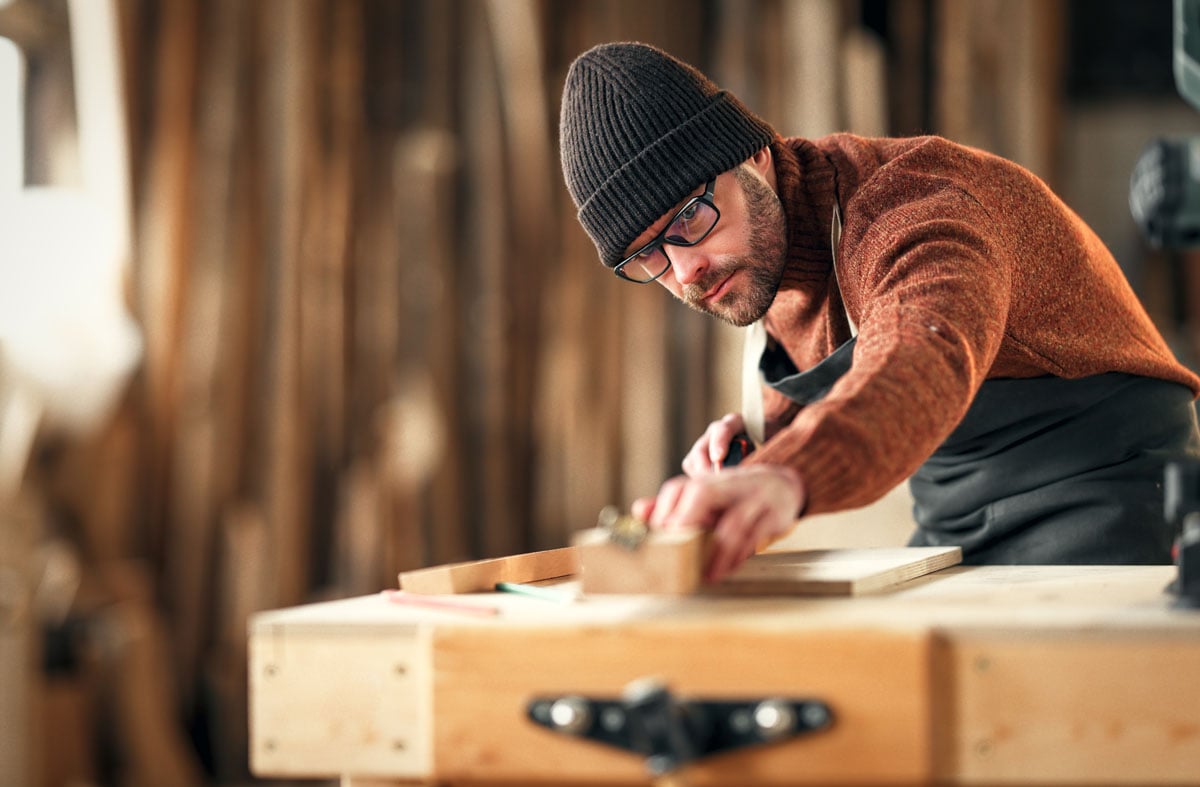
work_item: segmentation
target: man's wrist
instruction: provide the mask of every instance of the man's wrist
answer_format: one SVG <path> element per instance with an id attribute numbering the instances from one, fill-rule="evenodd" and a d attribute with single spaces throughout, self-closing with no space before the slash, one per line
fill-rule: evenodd
<path id="1" fill-rule="evenodd" d="M 791 485 L 797 497 L 797 503 L 793 518 L 798 519 L 802 516 L 807 505 L 807 488 L 798 470 L 788 465 L 779 465 L 781 472 Z"/>

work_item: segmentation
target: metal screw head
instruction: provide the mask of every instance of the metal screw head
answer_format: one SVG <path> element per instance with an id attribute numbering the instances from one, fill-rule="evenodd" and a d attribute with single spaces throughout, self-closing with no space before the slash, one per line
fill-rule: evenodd
<path id="1" fill-rule="evenodd" d="M 751 712 L 745 709 L 738 709 L 731 713 L 729 719 L 729 725 L 732 730 L 740 735 L 746 735 L 754 728 L 755 724 Z"/>
<path id="2" fill-rule="evenodd" d="M 829 723 L 830 717 L 830 713 L 828 708 L 822 704 L 814 703 L 806 703 L 801 710 L 801 719 L 806 726 L 811 729 L 821 727 Z"/>
<path id="3" fill-rule="evenodd" d="M 592 720 L 592 713 L 589 703 L 581 697 L 569 696 L 556 700 L 551 706 L 549 712 L 550 723 L 558 730 L 570 734 L 581 734 L 590 727 Z"/>
<path id="4" fill-rule="evenodd" d="M 611 706 L 603 710 L 600 717 L 600 723 L 604 730 L 611 733 L 619 731 L 625 725 L 625 714 L 619 707 Z"/>
<path id="5" fill-rule="evenodd" d="M 761 702 L 756 706 L 753 713 L 755 725 L 763 738 L 769 740 L 777 738 L 792 732 L 796 726 L 796 715 L 790 704 L 780 700 L 770 699 Z"/>

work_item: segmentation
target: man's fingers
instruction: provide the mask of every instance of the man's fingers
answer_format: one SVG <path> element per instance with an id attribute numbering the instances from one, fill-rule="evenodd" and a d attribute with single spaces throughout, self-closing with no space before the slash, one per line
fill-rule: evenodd
<path id="1" fill-rule="evenodd" d="M 680 497 L 688 484 L 688 479 L 684 477 L 674 477 L 663 483 L 653 504 L 652 510 L 646 521 L 652 527 L 661 529 L 667 527 L 674 516 Z"/>
<path id="2" fill-rule="evenodd" d="M 724 512 L 714 528 L 712 542 L 712 556 L 706 574 L 708 581 L 717 582 L 739 567 L 753 553 L 760 539 L 760 531 L 769 519 L 769 510 L 759 502 L 745 500 Z"/>
<path id="3" fill-rule="evenodd" d="M 643 521 L 648 521 L 651 516 L 655 506 L 656 498 L 641 498 L 634 500 L 631 506 L 631 512 L 633 516 Z"/>
<path id="4" fill-rule="evenodd" d="M 708 459 L 713 468 L 719 468 L 722 462 L 727 455 L 732 438 L 743 429 L 743 419 L 741 415 L 736 413 L 730 413 L 710 425 L 706 433 L 709 437 L 708 452 Z"/>

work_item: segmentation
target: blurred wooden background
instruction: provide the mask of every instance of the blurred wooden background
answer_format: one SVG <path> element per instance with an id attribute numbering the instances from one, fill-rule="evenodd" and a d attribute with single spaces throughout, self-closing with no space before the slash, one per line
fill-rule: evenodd
<path id="1" fill-rule="evenodd" d="M 398 570 L 561 545 L 606 505 L 656 490 L 709 419 L 737 406 L 740 336 L 674 304 L 660 288 L 624 284 L 600 267 L 562 184 L 556 144 L 558 96 L 570 60 L 593 43 L 634 39 L 656 43 L 707 71 L 787 135 L 938 133 L 1012 158 L 1037 171 L 1089 219 L 1118 253 L 1157 320 L 1186 361 L 1195 357 L 1187 316 L 1195 286 L 1181 257 L 1151 252 L 1136 237 L 1125 206 L 1129 173 L 1140 146 L 1156 134 L 1198 129 L 1170 82 L 1170 0 L 531 0 L 118 0 L 134 214 L 126 299 L 145 340 L 143 360 L 111 417 L 86 435 L 42 427 L 18 497 L 0 516 L 0 785 L 246 783 L 245 623 L 252 611 L 394 587 Z M 17 40 L 27 60 L 28 182 L 70 181 L 77 172 L 66 0 L 20 0 L 0 9 L 0 34 Z"/>

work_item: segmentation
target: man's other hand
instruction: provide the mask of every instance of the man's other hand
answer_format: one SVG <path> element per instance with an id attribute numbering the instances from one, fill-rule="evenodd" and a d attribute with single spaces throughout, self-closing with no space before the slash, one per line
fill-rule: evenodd
<path id="1" fill-rule="evenodd" d="M 720 468 L 728 452 L 730 444 L 735 436 L 745 431 L 743 417 L 737 413 L 729 413 L 718 420 L 712 422 L 694 444 L 682 462 L 682 468 L 687 476 L 694 478 L 711 473 Z"/>

